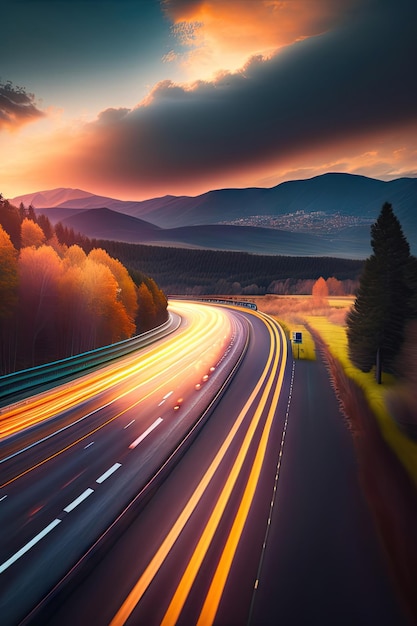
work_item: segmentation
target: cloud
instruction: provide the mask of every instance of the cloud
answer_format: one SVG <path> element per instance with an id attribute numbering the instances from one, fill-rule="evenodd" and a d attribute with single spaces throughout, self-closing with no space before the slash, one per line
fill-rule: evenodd
<path id="1" fill-rule="evenodd" d="M 35 104 L 35 98 L 33 94 L 27 93 L 22 87 L 14 87 L 10 81 L 4 84 L 0 82 L 0 130 L 5 129 L 12 130 L 37 119 L 44 116 L 44 113 L 37 108 Z"/>
<path id="2" fill-rule="evenodd" d="M 392 152 L 417 140 L 417 80 L 413 61 L 417 55 L 415 32 L 417 9 L 413 0 L 363 0 L 360 7 L 323 34 L 295 41 L 270 57 L 254 56 L 238 71 L 222 71 L 212 80 L 178 84 L 168 80 L 158 83 L 144 100 L 132 109 L 109 109 L 101 113 L 95 122 L 85 125 L 77 138 L 73 136 L 61 158 L 54 158 L 53 168 L 62 185 L 76 181 L 75 186 L 112 190 L 123 189 L 133 195 L 161 195 L 165 193 L 189 193 L 226 185 L 226 181 L 251 181 L 255 173 L 289 170 L 298 171 L 315 166 L 318 154 L 323 154 L 328 162 L 342 163 L 347 155 L 356 155 L 355 168 L 367 160 L 373 164 L 379 160 L 374 156 L 359 158 L 365 152 L 378 151 L 378 143 L 388 142 Z M 182 1 L 183 10 L 187 11 L 203 3 Z M 381 150 L 381 163 L 389 150 Z"/>
<path id="3" fill-rule="evenodd" d="M 209 78 L 220 69 L 235 70 L 246 62 L 253 55 L 269 56 L 282 47 L 303 39 L 320 34 L 328 30 L 345 17 L 347 11 L 352 10 L 360 0 L 293 0 L 289 1 L 273 0 L 259 0 L 252 2 L 245 0 L 230 0 L 226 3 L 221 0 L 162 0 L 162 6 L 167 16 L 173 23 L 172 32 L 183 50 L 166 56 L 166 60 L 181 61 L 183 66 L 188 67 L 190 75 Z"/>

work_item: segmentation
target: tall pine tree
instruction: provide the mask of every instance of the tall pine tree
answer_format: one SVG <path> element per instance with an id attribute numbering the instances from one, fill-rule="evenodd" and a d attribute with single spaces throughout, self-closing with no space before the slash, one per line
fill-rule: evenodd
<path id="1" fill-rule="evenodd" d="M 347 318 L 347 334 L 350 360 L 362 371 L 370 371 L 375 365 L 377 382 L 380 383 L 382 370 L 391 373 L 397 373 L 396 360 L 404 340 L 406 321 L 415 316 L 415 285 L 416 259 L 411 256 L 409 245 L 402 231 L 401 225 L 393 212 L 391 204 L 385 203 L 376 222 L 371 228 L 371 244 L 374 252 L 365 262 L 355 303 Z"/>

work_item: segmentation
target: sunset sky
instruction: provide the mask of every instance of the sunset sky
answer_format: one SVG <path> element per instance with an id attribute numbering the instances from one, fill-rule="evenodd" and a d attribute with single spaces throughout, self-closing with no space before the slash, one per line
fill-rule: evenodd
<path id="1" fill-rule="evenodd" d="M 212 189 L 236 187 L 271 187 L 285 180 L 304 179 L 330 171 L 357 173 L 385 180 L 406 176 L 417 177 L 417 1 L 411 0 L 1 0 L 2 43 L 0 57 L 0 191 L 5 198 L 58 187 L 71 187 L 122 199 L 137 200 L 169 194 L 196 195 Z"/>

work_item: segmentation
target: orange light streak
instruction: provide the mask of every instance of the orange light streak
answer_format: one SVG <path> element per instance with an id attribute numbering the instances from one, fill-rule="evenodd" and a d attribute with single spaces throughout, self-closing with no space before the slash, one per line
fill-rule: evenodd
<path id="1" fill-rule="evenodd" d="M 168 365 L 165 361 L 167 350 L 163 350 L 165 371 L 160 370 L 161 362 L 159 358 L 155 359 L 155 372 L 147 372 L 147 378 L 138 385 L 135 382 L 135 387 L 126 391 L 118 396 L 126 395 L 132 391 L 143 388 L 159 376 L 162 380 L 157 387 L 153 386 L 148 392 L 142 391 L 139 399 L 129 405 L 95 428 L 73 442 L 15 476 L 0 486 L 2 488 L 8 485 L 82 442 L 141 403 L 176 379 L 184 380 L 188 369 L 194 369 L 194 362 L 195 354 L 189 352 L 191 343 L 198 352 L 200 358 L 205 352 L 209 351 L 212 358 L 212 333 L 217 336 L 219 329 L 224 327 L 225 322 L 230 325 L 230 321 L 224 313 L 211 307 L 205 307 L 209 312 L 209 316 L 214 320 L 211 330 L 207 324 L 207 319 L 205 315 L 200 319 L 203 326 L 202 332 L 197 335 L 199 339 L 197 343 L 193 341 L 186 341 L 187 348 L 178 350 L 178 340 L 174 341 L 168 352 L 172 358 Z M 194 325 L 190 325 L 187 330 L 187 335 L 193 333 Z M 206 349 L 202 351 L 203 340 L 207 341 L 209 345 Z M 178 362 L 182 358 L 182 369 L 178 372 Z M 145 359 L 146 365 L 140 368 L 149 368 L 149 360 Z M 195 314 L 193 305 L 186 310 Z M 189 357 L 184 361 L 183 352 Z M 183 334 L 178 338 L 184 340 Z M 188 307 L 182 307 L 183 312 Z M 218 345 L 219 352 L 222 345 Z M 202 305 L 196 305 L 203 309 Z M 153 354 L 152 359 L 157 355 Z"/>
<path id="2" fill-rule="evenodd" d="M 219 310 L 201 305 L 187 305 L 182 303 L 175 305 L 175 310 L 192 319 L 192 324 L 179 335 L 168 340 L 165 346 L 153 348 L 145 354 L 140 352 L 120 360 L 112 365 L 104 367 L 98 372 L 90 373 L 77 380 L 60 386 L 56 389 L 36 396 L 33 400 L 25 401 L 11 407 L 6 407 L 0 415 L 0 438 L 6 437 L 44 420 L 63 411 L 68 410 L 89 399 L 108 388 L 122 382 L 126 383 L 146 371 L 146 383 L 150 382 L 159 376 L 160 372 L 177 365 L 179 360 L 186 358 L 197 345 L 205 346 L 210 336 L 217 339 L 219 329 L 228 323 L 228 330 L 230 334 L 230 325 L 225 314 Z M 132 387 L 126 391 L 118 393 L 118 398 L 122 397 L 131 391 Z M 150 368 L 155 368 L 154 376 L 149 376 Z M 203 352 L 200 348 L 199 353 L 209 351 L 207 346 Z M 190 359 L 195 363 L 195 355 Z M 160 368 L 157 372 L 156 365 Z"/>
<path id="3" fill-rule="evenodd" d="M 160 626 L 169 626 L 176 623 L 209 548 L 241 471 L 256 430 L 261 419 L 265 404 L 271 392 L 272 386 L 275 385 L 275 391 L 261 439 L 241 503 L 215 574 L 198 622 L 198 626 L 211 624 L 214 619 L 232 561 L 245 523 L 258 481 L 264 458 L 270 432 L 281 389 L 286 360 L 286 342 L 283 341 L 283 357 L 277 383 L 275 384 L 275 375 L 280 355 L 276 349 L 272 371 L 247 433 L 225 484 L 174 595 Z M 277 339 L 277 331 L 274 325 L 274 339 Z"/>
<path id="4" fill-rule="evenodd" d="M 143 595 L 157 573 L 204 494 L 208 486 L 230 447 L 245 417 L 255 401 L 258 394 L 264 384 L 274 358 L 275 366 L 269 376 L 268 383 L 257 406 L 255 413 L 231 473 L 228 478 L 217 504 L 199 542 L 200 550 L 198 554 L 196 550 L 185 573 L 172 602 L 173 606 L 173 613 L 170 606 L 164 619 L 164 626 L 175 623 L 178 610 L 182 606 L 186 589 L 189 585 L 189 580 L 194 577 L 199 566 L 200 556 L 204 555 L 226 504 L 228 496 L 233 486 L 250 442 L 260 418 L 261 409 L 275 381 L 275 369 L 279 357 L 276 353 L 273 334 L 270 325 L 266 323 L 271 339 L 271 343 L 267 361 L 262 374 L 224 441 L 206 472 L 178 518 L 165 538 L 147 567 L 123 603 L 111 622 L 109 626 L 122 626 L 132 613 Z M 265 317 L 253 312 L 264 321 Z M 281 368 L 285 367 L 285 357 Z M 184 580 L 186 587 L 181 587 Z"/>

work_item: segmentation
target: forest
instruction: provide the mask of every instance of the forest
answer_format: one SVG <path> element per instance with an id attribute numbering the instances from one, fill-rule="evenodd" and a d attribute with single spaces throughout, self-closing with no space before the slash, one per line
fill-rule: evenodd
<path id="1" fill-rule="evenodd" d="M 323 277 L 327 280 L 334 278 L 338 285 L 334 292 L 335 281 L 330 281 L 330 295 L 350 295 L 356 292 L 364 261 L 329 257 L 315 257 L 272 255 L 263 255 L 241 252 L 179 248 L 127 243 L 107 240 L 90 239 L 59 223 L 54 228 L 60 242 L 69 246 L 78 245 L 87 253 L 94 248 L 100 247 L 121 261 L 135 280 L 145 280 L 145 276 L 151 276 L 165 294 L 198 296 L 203 295 L 260 295 L 271 294 L 294 295 L 311 294 L 313 285 L 318 278 Z"/>
<path id="2" fill-rule="evenodd" d="M 14 206 L 0 195 L 0 375 L 66 357 L 116 342 L 154 327 L 167 319 L 167 294 L 196 296 L 217 295 L 311 294 L 315 283 L 320 277 L 325 280 L 330 295 L 348 295 L 356 292 L 363 261 L 325 257 L 275 256 L 237 252 L 153 246 L 87 238 L 60 223 L 52 225 L 46 216 L 37 214 L 32 206 Z"/>
<path id="3" fill-rule="evenodd" d="M 81 239 L 68 245 L 62 238 L 62 229 L 53 227 L 44 215 L 36 216 L 33 207 L 15 207 L 0 196 L 0 375 L 70 356 L 123 340 L 154 327 L 167 320 L 167 301 L 163 292 L 152 278 L 137 270 L 129 273 L 121 261 L 113 257 L 105 250 Z"/>
<path id="4" fill-rule="evenodd" d="M 99 240 L 89 244 L 101 247 L 111 255 L 117 257 L 130 271 L 139 270 L 151 276 L 167 295 L 218 295 L 311 294 L 315 281 L 321 277 L 326 279 L 334 278 L 337 283 L 337 289 L 333 292 L 336 282 L 330 280 L 330 293 L 336 295 L 350 295 L 356 292 L 363 261 L 326 257 L 280 256 L 262 255 L 240 252 L 164 247 Z M 72 237 L 77 236 L 68 230 L 66 234 Z"/>

